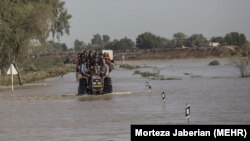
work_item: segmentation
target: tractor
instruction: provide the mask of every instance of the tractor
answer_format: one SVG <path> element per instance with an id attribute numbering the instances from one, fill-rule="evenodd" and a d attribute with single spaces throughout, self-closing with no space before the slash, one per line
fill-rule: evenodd
<path id="1" fill-rule="evenodd" d="M 108 74 L 104 73 L 105 71 L 103 71 L 105 67 L 103 65 L 102 67 L 97 65 L 93 66 L 94 73 L 93 73 L 88 77 L 82 77 L 78 80 L 80 81 L 78 90 L 78 92 L 80 88 L 81 90 L 82 91 L 77 93 L 93 95 L 99 94 L 103 94 L 112 93 L 113 89 L 112 86 L 112 82 L 110 77 L 109 74 L 111 72 L 109 69 L 107 70 L 106 71 L 109 71 Z M 110 65 L 108 68 L 112 69 L 111 68 Z M 111 54 L 112 56 L 113 58 L 113 54 Z"/>

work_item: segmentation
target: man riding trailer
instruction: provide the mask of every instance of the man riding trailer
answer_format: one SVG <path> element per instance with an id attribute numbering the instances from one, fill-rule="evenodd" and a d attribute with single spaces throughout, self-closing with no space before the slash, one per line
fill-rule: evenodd
<path id="1" fill-rule="evenodd" d="M 114 69 L 113 60 L 113 54 L 112 50 L 104 50 L 100 53 L 89 51 L 89 53 L 85 52 L 79 55 L 77 60 L 79 60 L 77 66 L 78 70 L 77 75 L 79 82 L 78 95 L 86 94 L 97 94 L 112 93 L 112 84 L 110 76 L 109 78 L 109 73 Z"/>

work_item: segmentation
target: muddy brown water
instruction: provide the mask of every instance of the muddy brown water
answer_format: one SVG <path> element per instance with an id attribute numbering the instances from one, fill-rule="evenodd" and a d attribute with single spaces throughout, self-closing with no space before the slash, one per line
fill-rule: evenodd
<path id="1" fill-rule="evenodd" d="M 187 100 L 191 106 L 191 111 L 190 124 L 250 124 L 250 78 L 240 78 L 238 72 L 230 63 L 230 61 L 224 59 L 220 60 L 221 66 L 208 66 L 209 59 L 190 60 L 145 61 L 127 62 L 128 63 L 143 66 L 156 66 L 161 68 L 161 74 L 170 77 L 178 77 L 182 80 L 149 80 L 136 75 L 132 75 L 132 71 L 119 68 L 116 68 L 111 75 L 113 83 L 114 94 L 96 97 L 76 97 L 77 85 L 74 73 L 69 73 L 62 78 L 60 77 L 48 79 L 21 87 L 15 87 L 14 94 L 10 93 L 10 88 L 0 87 L 0 141 L 39 141 L 43 140 L 58 141 L 126 141 L 130 140 L 130 124 L 187 124 L 184 110 Z M 152 92 L 148 91 L 145 87 L 146 80 L 150 82 L 152 86 Z M 160 93 L 164 88 L 166 93 L 166 98 L 163 104 Z M 150 70 L 150 68 L 144 68 Z"/>

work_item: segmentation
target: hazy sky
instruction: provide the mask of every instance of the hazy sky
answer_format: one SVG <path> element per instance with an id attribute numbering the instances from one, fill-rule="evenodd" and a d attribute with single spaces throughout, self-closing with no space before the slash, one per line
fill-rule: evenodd
<path id="1" fill-rule="evenodd" d="M 65 0 L 68 11 L 72 16 L 71 23 L 70 35 L 61 38 L 61 42 L 66 42 L 68 46 L 73 45 L 74 40 L 78 39 L 89 43 L 94 34 L 98 33 L 102 35 L 106 34 L 110 36 L 111 40 L 122 38 L 126 36 L 135 41 L 137 35 L 147 31 L 171 39 L 173 34 L 177 32 L 182 32 L 188 35 L 195 33 L 202 33 L 208 39 L 213 36 L 223 36 L 227 33 L 235 31 L 245 34 L 248 40 L 250 39 L 250 0 Z"/>

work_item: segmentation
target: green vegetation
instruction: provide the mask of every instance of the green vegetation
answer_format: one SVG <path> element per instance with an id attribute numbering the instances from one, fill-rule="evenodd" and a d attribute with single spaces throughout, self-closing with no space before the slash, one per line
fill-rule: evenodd
<path id="1" fill-rule="evenodd" d="M 143 77 L 148 77 L 146 78 L 151 77 L 156 77 L 156 74 L 151 72 L 145 71 L 147 72 L 142 72 L 139 74 Z"/>
<path id="2" fill-rule="evenodd" d="M 131 70 L 138 68 L 139 68 L 139 66 L 135 66 L 127 64 L 122 64 L 121 63 L 120 68 L 123 68 Z"/>
<path id="3" fill-rule="evenodd" d="M 133 75 L 140 75 L 142 77 L 155 80 L 182 80 L 181 78 L 173 77 L 166 77 L 162 75 L 160 75 L 160 69 L 156 67 L 150 67 L 152 68 L 152 72 L 148 71 L 141 71 L 138 69 L 143 67 L 138 66 L 134 66 L 126 64 L 124 64 L 119 66 L 122 68 L 129 69 L 129 70 L 133 70 Z M 148 68 L 149 68 L 149 66 L 145 66 Z"/>
<path id="4" fill-rule="evenodd" d="M 125 50 L 148 49 L 159 49 L 176 48 L 191 47 L 189 48 L 196 47 L 209 47 L 209 42 L 218 42 L 220 46 L 230 45 L 241 46 L 245 43 L 247 42 L 245 35 L 242 33 L 235 32 L 231 32 L 226 34 L 225 37 L 217 36 L 212 37 L 210 40 L 206 38 L 203 34 L 198 34 L 194 33 L 189 36 L 181 32 L 174 33 L 172 39 L 170 39 L 156 35 L 150 32 L 145 32 L 138 35 L 135 42 L 131 39 L 127 37 L 125 37 L 121 39 L 115 39 L 112 41 L 109 35 L 103 35 L 97 34 L 93 35 L 93 38 L 92 38 L 90 43 L 86 43 L 83 41 L 76 39 L 74 43 L 74 47 L 75 51 L 81 51 L 91 49 L 99 50 L 104 49 L 121 50 Z"/>
<path id="5" fill-rule="evenodd" d="M 233 62 L 235 66 L 238 70 L 240 74 L 241 77 L 248 77 L 250 76 L 249 72 L 250 58 L 250 57 L 242 57 L 244 58 L 239 58 L 233 61 Z"/>
<path id="6" fill-rule="evenodd" d="M 36 71 L 34 72 L 24 73 L 22 76 L 23 83 L 27 83 L 36 81 L 41 80 L 47 78 L 61 76 L 69 72 L 75 71 L 75 65 L 64 65 L 66 66 L 61 66 L 53 67 L 43 70 Z M 1 77 L 0 81 L 0 85 L 10 85 L 11 83 L 11 79 L 9 75 L 4 75 L 6 76 Z M 14 84 L 17 84 L 18 82 L 18 80 L 16 76 L 14 76 Z"/>
<path id="7" fill-rule="evenodd" d="M 179 32 L 174 34 L 173 35 L 173 42 L 175 43 L 175 47 L 183 47 L 186 39 L 187 35 L 183 34 L 185 33 Z"/>
<path id="8" fill-rule="evenodd" d="M 34 42 L 41 45 L 46 44 L 46 40 L 49 36 L 50 32 L 53 37 L 57 37 L 59 39 L 64 33 L 69 34 L 69 27 L 70 29 L 69 20 L 72 17 L 68 13 L 64 8 L 65 1 L 55 0 L 46 1 L 42 0 L 17 0 L 1 0 L 0 3 L 0 57 L 0 68 L 2 75 L 12 62 L 18 71 L 24 67 L 18 65 L 21 61 L 25 59 L 29 56 L 30 52 L 34 46 Z M 20 85 L 22 85 L 21 73 L 18 73 L 18 77 Z"/>
<path id="9" fill-rule="evenodd" d="M 147 49 L 158 48 L 162 48 L 167 46 L 168 40 L 165 38 L 158 36 L 155 35 L 149 32 L 144 32 L 146 33 L 143 33 L 137 36 L 136 41 L 136 47 L 140 49 Z"/>
<path id="10" fill-rule="evenodd" d="M 190 47 L 208 47 L 209 45 L 208 40 L 201 34 L 192 34 L 191 36 L 187 38 L 185 46 Z"/>
<path id="11" fill-rule="evenodd" d="M 53 57 L 41 57 L 39 58 L 34 58 L 33 60 L 29 59 L 25 61 L 26 62 L 22 64 L 23 68 L 19 70 L 22 75 L 22 79 L 23 83 L 27 83 L 36 81 L 47 78 L 60 76 L 65 74 L 68 72 L 74 72 L 75 70 L 75 65 L 73 64 L 64 64 L 62 59 Z M 11 80 L 9 75 L 3 75 L 5 76 L 1 76 L 0 83 L 0 85 L 9 85 L 11 84 Z M 16 85 L 19 81 L 17 76 L 14 76 L 15 83 Z"/>
<path id="12" fill-rule="evenodd" d="M 134 42 L 130 39 L 126 37 L 123 38 L 119 40 L 115 40 L 111 42 L 108 43 L 105 47 L 106 49 L 119 50 L 130 50 L 135 49 L 135 47 Z"/>
<path id="13" fill-rule="evenodd" d="M 165 80 L 183 80 L 181 78 L 173 77 L 168 77 L 170 78 L 165 78 Z"/>
<path id="14" fill-rule="evenodd" d="M 142 77 L 151 79 L 156 80 L 183 80 L 181 78 L 175 77 L 166 77 L 162 75 L 157 74 L 159 73 L 146 72 L 148 71 L 144 72 L 140 72 L 140 74 Z"/>
<path id="15" fill-rule="evenodd" d="M 228 45 L 235 45 L 242 46 L 245 42 L 246 44 L 246 38 L 244 34 L 236 32 L 232 32 L 227 34 L 226 34 L 224 38 L 224 40 L 227 46 Z"/>
<path id="16" fill-rule="evenodd" d="M 77 39 L 74 42 L 74 47 L 75 51 L 81 52 L 80 51 L 92 49 L 97 50 L 105 49 L 118 50 L 128 50 L 135 49 L 135 47 L 134 42 L 130 39 L 126 37 L 123 38 L 119 40 L 116 39 L 112 41 L 110 41 L 110 37 L 109 35 L 105 35 L 95 34 L 91 40 L 91 43 L 86 44 L 86 43 Z"/>
<path id="17" fill-rule="evenodd" d="M 134 69 L 133 74 L 141 74 L 140 70 L 135 70 Z"/>

